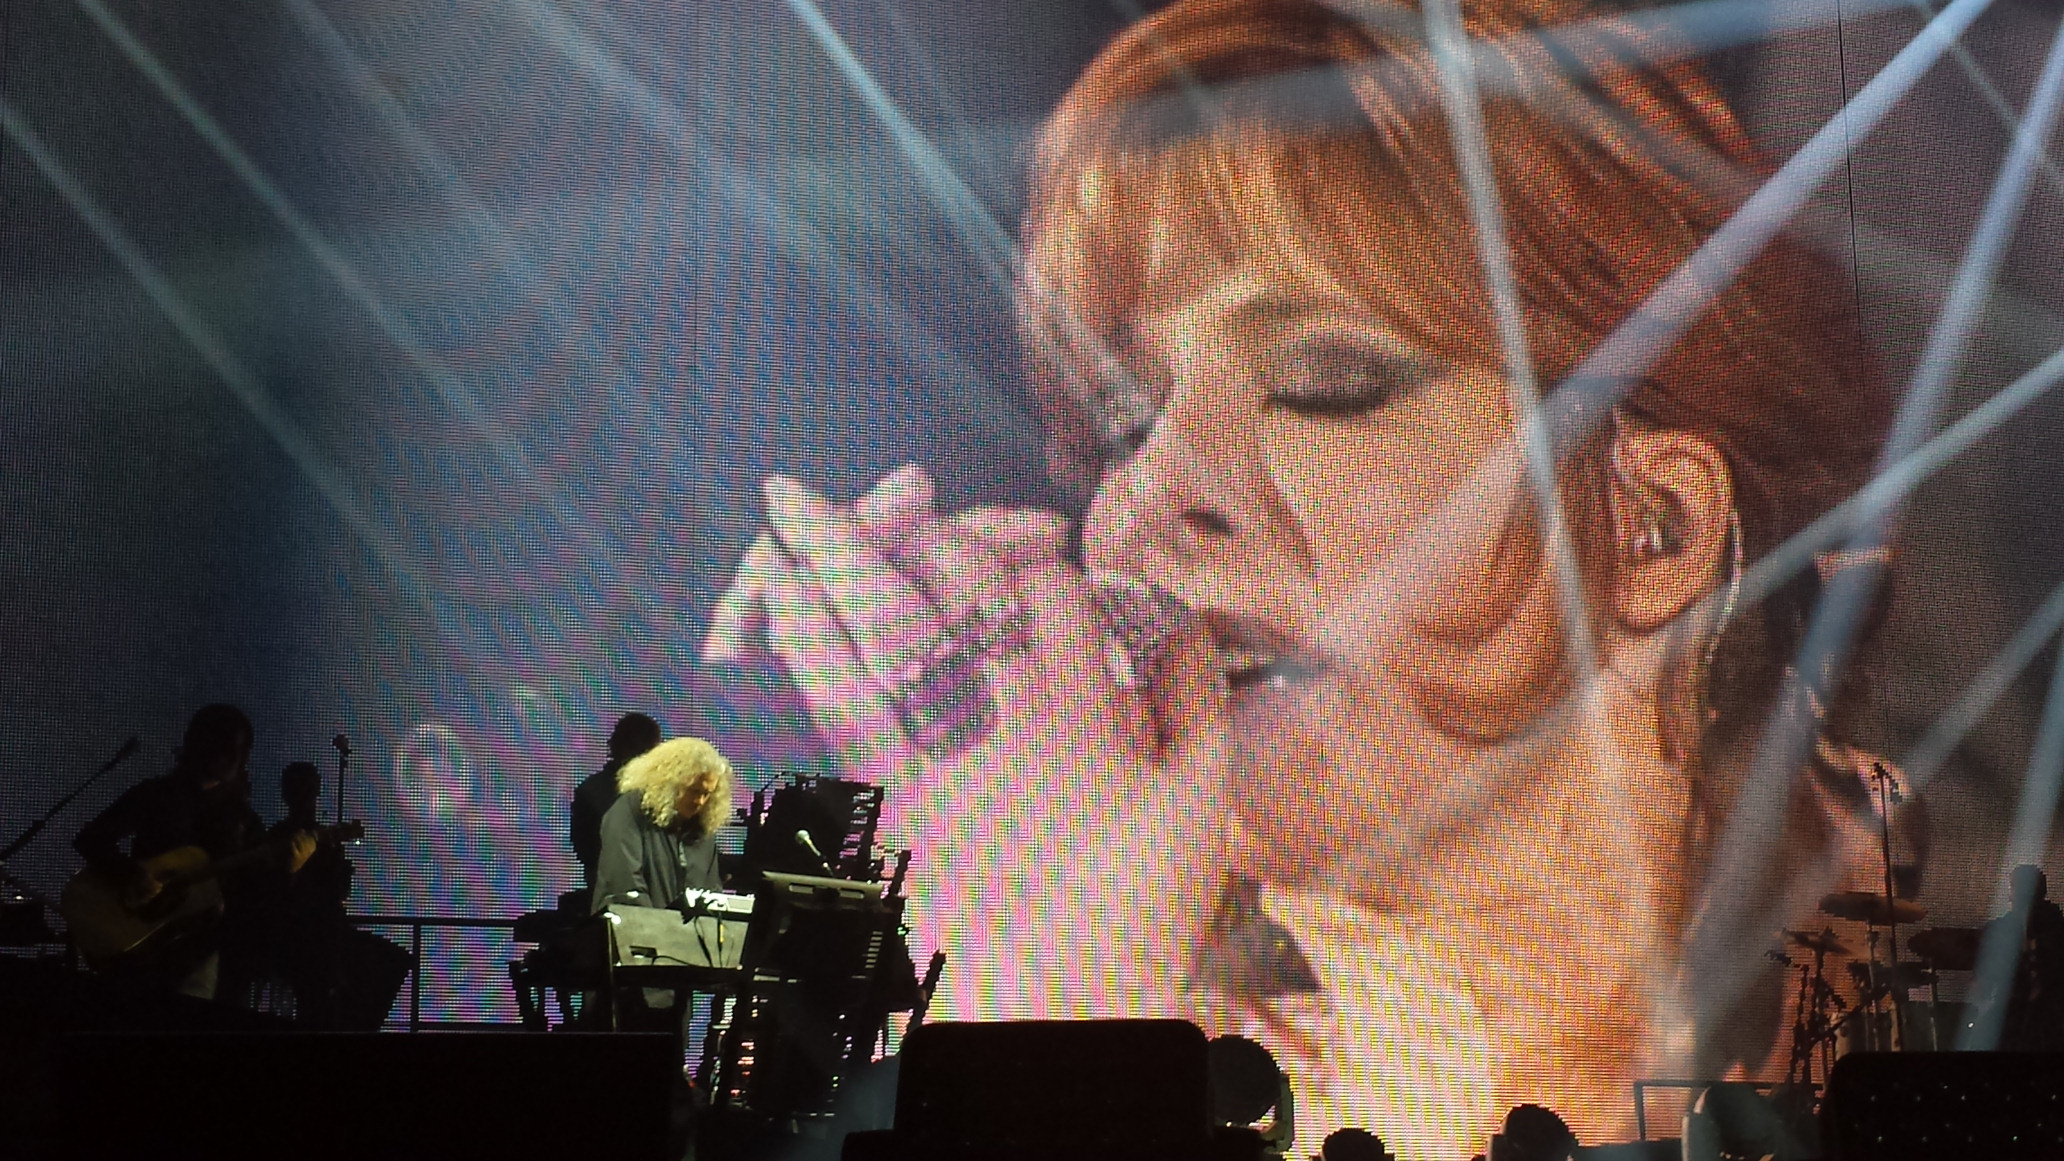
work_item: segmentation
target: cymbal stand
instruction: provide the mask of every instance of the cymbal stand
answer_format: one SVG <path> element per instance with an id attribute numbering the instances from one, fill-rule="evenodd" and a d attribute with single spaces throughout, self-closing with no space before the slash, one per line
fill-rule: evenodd
<path id="1" fill-rule="evenodd" d="M 1840 1016 L 1847 1008 L 1825 977 L 1825 950 L 1816 947 L 1812 966 L 1796 962 L 1782 952 L 1771 952 L 1772 957 L 1799 970 L 1800 979 L 1792 1039 L 1792 1051 L 1787 1073 L 1787 1084 L 1813 1084 L 1814 1058 L 1817 1050 L 1821 1058 L 1821 1073 L 1824 1078 L 1833 1065 L 1833 1045 Z"/>
<path id="2" fill-rule="evenodd" d="M 1800 972 L 1798 989 L 1794 1007 L 1795 1018 L 1791 1034 L 1792 1043 L 1786 1078 L 1786 1084 L 1799 1083 L 1803 1080 L 1810 1081 L 1812 1021 L 1810 979 L 1807 965 L 1795 963 L 1783 951 L 1773 951 L 1765 954 L 1788 967 L 1796 967 Z"/>
<path id="3" fill-rule="evenodd" d="M 1900 1026 L 1900 1011 L 1892 990 L 1883 980 L 1879 958 L 1881 931 L 1873 924 L 1868 927 L 1867 934 L 1869 949 L 1867 964 L 1867 991 L 1860 1004 L 1861 1008 L 1878 1009 L 1883 1001 L 1892 1001 L 1890 1010 L 1891 1038 L 1890 1047 L 1893 1052 L 1903 1050 L 1903 1035 Z"/>

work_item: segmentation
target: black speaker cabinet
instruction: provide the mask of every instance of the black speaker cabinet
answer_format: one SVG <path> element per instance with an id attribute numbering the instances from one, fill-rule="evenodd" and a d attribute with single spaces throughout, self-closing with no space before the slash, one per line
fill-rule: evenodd
<path id="1" fill-rule="evenodd" d="M 2064 1054 L 1938 1052 L 1934 1053 L 1858 1053 L 1839 1059 L 1830 1078 L 1822 1114 L 1823 1141 L 1831 1161 L 2053 1161 L 2064 1156 Z"/>
<path id="2" fill-rule="evenodd" d="M 665 1153 L 671 1093 L 681 1080 L 677 1040 L 668 1035 L 480 1033 L 273 1033 L 84 1033 L 65 1037 L 56 1054 L 56 1088 L 69 1156 L 234 1159 L 451 1158 L 452 1157 L 658 1159 Z"/>
<path id="3" fill-rule="evenodd" d="M 1199 1028 L 1180 1020 L 940 1024 L 923 1026 L 902 1045 L 893 1131 L 848 1135 L 843 1161 L 1198 1161 L 1258 1156 L 1256 1135 L 1214 1128 L 1210 1114 L 1207 1042 Z"/>

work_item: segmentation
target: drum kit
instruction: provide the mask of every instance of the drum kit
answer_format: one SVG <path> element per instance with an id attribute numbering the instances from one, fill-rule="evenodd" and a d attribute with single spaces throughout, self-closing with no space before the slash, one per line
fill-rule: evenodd
<path id="1" fill-rule="evenodd" d="M 1811 956 L 1810 961 L 1780 952 L 1772 955 L 1800 972 L 1789 1080 L 1812 1083 L 1817 1060 L 1822 1079 L 1834 1059 L 1859 1051 L 1950 1051 L 1966 1021 L 1965 1004 L 1939 998 L 1943 972 L 1969 972 L 1976 968 L 1981 928 L 1934 927 L 1918 931 L 1906 942 L 1911 960 L 1899 961 L 1895 942 L 1892 956 L 1880 958 L 1881 928 L 1890 928 L 1888 910 L 1855 907 L 1858 897 L 1882 904 L 1876 895 L 1847 893 L 1825 897 L 1820 910 L 1829 916 L 1868 924 L 1868 955 L 1847 962 L 1851 1000 L 1830 981 L 1827 958 L 1854 956 L 1854 949 L 1829 927 L 1818 932 L 1786 931 L 1788 946 Z M 1925 918 L 1924 910 L 1908 901 L 1899 901 L 1899 916 L 1913 923 Z M 1924 988 L 1926 999 L 1914 998 Z"/>
<path id="2" fill-rule="evenodd" d="M 1964 1004 L 1940 999 L 1941 973 L 1976 970 L 1982 929 L 1938 926 L 1919 930 L 1907 941 L 1909 960 L 1901 960 L 1898 927 L 1922 923 L 1928 912 L 1918 903 L 1895 895 L 1888 825 L 1883 833 L 1885 872 L 1883 892 L 1842 891 L 1822 897 L 1818 909 L 1829 918 L 1866 924 L 1868 945 L 1862 957 L 1829 926 L 1818 932 L 1786 931 L 1785 943 L 1811 959 L 1796 958 L 1779 948 L 1770 957 L 1800 971 L 1788 1081 L 1811 1085 L 1817 1060 L 1823 1080 L 1836 1058 L 1855 1052 L 1951 1051 L 1966 1021 Z M 1828 978 L 1829 956 L 1846 958 L 1853 999 L 1847 1000 Z M 1897 792 L 1890 787 L 1891 776 L 1881 768 L 1877 771 L 1886 819 Z M 1925 988 L 1925 999 L 1914 998 Z"/>

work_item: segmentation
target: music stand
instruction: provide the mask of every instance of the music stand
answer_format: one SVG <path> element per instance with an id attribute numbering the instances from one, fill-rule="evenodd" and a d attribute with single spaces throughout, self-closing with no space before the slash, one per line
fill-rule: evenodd
<path id="1" fill-rule="evenodd" d="M 837 1086 L 848 1072 L 868 1062 L 886 1010 L 881 1004 L 883 966 L 900 947 L 901 898 L 884 895 L 881 883 L 766 871 L 747 933 L 743 962 L 751 980 L 725 1033 L 718 1088 L 724 1099 L 765 1116 L 812 1116 L 829 1114 Z"/>

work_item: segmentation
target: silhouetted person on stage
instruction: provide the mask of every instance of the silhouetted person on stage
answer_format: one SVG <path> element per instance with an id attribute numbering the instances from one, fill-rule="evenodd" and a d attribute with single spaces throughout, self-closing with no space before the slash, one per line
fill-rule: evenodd
<path id="1" fill-rule="evenodd" d="M 332 912 L 341 918 L 355 869 L 335 842 L 322 840 L 295 880 L 291 905 L 306 911 Z M 318 807 L 322 785 L 321 773 L 313 762 L 292 762 L 281 774 L 281 792 L 287 815 L 268 831 L 268 837 L 282 839 L 297 833 L 314 833 L 319 830 Z"/>
<path id="2" fill-rule="evenodd" d="M 2037 865 L 2021 865 L 2012 872 L 2009 911 L 1988 924 L 1985 944 L 1991 945 L 2003 927 L 2019 951 L 2011 982 L 1999 1047 L 2003 1050 L 2028 1051 L 2064 1051 L 2064 909 L 2047 899 L 2046 876 Z"/>
<path id="3" fill-rule="evenodd" d="M 335 1027 L 341 982 L 341 938 L 346 929 L 345 906 L 354 869 L 334 842 L 321 842 L 301 872 L 286 882 L 278 883 L 273 924 L 276 969 L 295 994 L 297 1019 L 322 1027 Z M 268 837 L 277 838 L 317 831 L 321 774 L 313 763 L 298 762 L 287 765 L 281 776 L 281 794 L 288 813 L 268 831 Z"/>
<path id="4" fill-rule="evenodd" d="M 608 745 L 608 760 L 602 768 L 582 782 L 575 791 L 571 805 L 570 841 L 583 868 L 585 886 L 594 887 L 601 847 L 601 826 L 603 817 L 621 795 L 617 780 L 624 765 L 661 743 L 662 731 L 655 719 L 642 713 L 630 713 L 623 716 L 613 728 Z"/>
<path id="5" fill-rule="evenodd" d="M 299 873 L 283 886 L 274 923 L 276 969 L 295 993 L 297 1021 L 314 1027 L 335 1030 L 375 1031 L 384 1022 L 412 961 L 407 950 L 350 924 L 346 906 L 356 868 L 333 837 L 324 837 Z M 296 762 L 284 768 L 280 790 L 288 814 L 268 832 L 273 839 L 317 832 L 322 779 L 314 763 Z"/>
<path id="6" fill-rule="evenodd" d="M 245 853 L 261 841 L 262 822 L 250 806 L 247 765 L 255 737 L 248 717 L 234 705 L 212 704 L 197 711 L 189 721 L 171 773 L 134 785 L 78 832 L 73 845 L 92 868 L 130 881 L 125 901 L 139 906 L 156 897 L 165 884 L 146 870 L 148 860 L 182 848 L 198 847 L 214 862 Z M 138 977 L 169 990 L 204 998 L 215 999 L 225 947 L 234 958 L 254 946 L 253 930 L 263 906 L 253 901 L 254 870 L 225 877 L 222 883 L 223 908 L 217 924 L 194 923 L 168 933 L 148 959 L 131 964 Z M 313 850 L 313 839 L 295 839 L 281 849 L 280 861 L 289 874 L 297 870 Z"/>
<path id="7" fill-rule="evenodd" d="M 248 804 L 247 764 L 254 737 L 249 719 L 235 706 L 220 704 L 203 707 L 189 721 L 171 773 L 143 781 L 121 795 L 77 833 L 73 846 L 90 863 L 138 872 L 142 861 L 183 846 L 200 846 L 216 859 L 238 853 L 255 843 L 263 825 Z M 125 837 L 130 843 L 126 855 L 119 847 Z"/>

